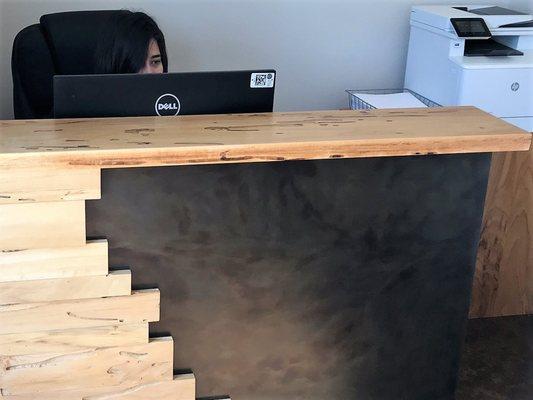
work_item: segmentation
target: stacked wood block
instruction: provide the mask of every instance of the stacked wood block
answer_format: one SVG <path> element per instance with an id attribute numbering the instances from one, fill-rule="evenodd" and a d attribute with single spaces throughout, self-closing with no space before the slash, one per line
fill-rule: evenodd
<path id="1" fill-rule="evenodd" d="M 159 320 L 159 289 L 132 291 L 130 270 L 108 270 L 108 244 L 106 240 L 85 240 L 85 200 L 100 198 L 100 170 L 77 169 L 70 171 L 39 170 L 0 171 L 0 398 L 8 400 L 42 399 L 47 400 L 95 400 L 158 399 L 193 400 L 195 396 L 195 377 L 191 374 L 173 375 L 173 341 L 171 337 L 149 338 L 148 323 Z"/>

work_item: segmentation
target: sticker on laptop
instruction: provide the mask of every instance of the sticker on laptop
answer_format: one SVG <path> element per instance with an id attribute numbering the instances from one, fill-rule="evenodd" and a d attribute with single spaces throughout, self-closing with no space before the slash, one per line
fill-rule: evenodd
<path id="1" fill-rule="evenodd" d="M 274 88 L 275 73 L 271 72 L 265 72 L 267 73 L 260 72 L 262 73 L 252 73 L 251 76 L 250 87 L 253 88 Z"/>

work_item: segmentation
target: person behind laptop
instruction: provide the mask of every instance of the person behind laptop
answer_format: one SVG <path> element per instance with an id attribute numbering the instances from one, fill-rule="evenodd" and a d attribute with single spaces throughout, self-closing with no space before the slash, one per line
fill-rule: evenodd
<path id="1" fill-rule="evenodd" d="M 120 10 L 112 17 L 100 34 L 95 54 L 95 74 L 154 73 L 163 73 L 168 71 L 168 64 L 164 36 L 158 26 L 152 18 L 143 12 L 134 12 L 126 10 Z"/>

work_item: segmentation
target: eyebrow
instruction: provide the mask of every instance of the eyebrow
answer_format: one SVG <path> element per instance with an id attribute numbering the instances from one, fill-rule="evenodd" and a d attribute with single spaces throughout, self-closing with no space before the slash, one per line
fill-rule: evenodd
<path id="1" fill-rule="evenodd" d="M 160 58 L 162 56 L 159 54 L 155 54 L 157 55 L 152 55 L 151 57 L 152 59 L 156 58 Z"/>

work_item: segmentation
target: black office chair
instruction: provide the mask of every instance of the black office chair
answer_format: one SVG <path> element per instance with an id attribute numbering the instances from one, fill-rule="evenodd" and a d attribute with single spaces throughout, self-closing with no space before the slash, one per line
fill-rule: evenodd
<path id="1" fill-rule="evenodd" d="M 14 39 L 12 57 L 13 94 L 14 114 L 16 119 L 36 119 L 53 117 L 53 94 L 52 79 L 55 74 L 69 75 L 74 74 L 91 74 L 94 70 L 94 62 L 93 58 L 99 32 L 107 20 L 118 10 L 107 10 L 105 11 L 90 11 L 66 12 L 44 15 L 40 19 L 40 23 L 29 26 L 20 31 Z"/>

